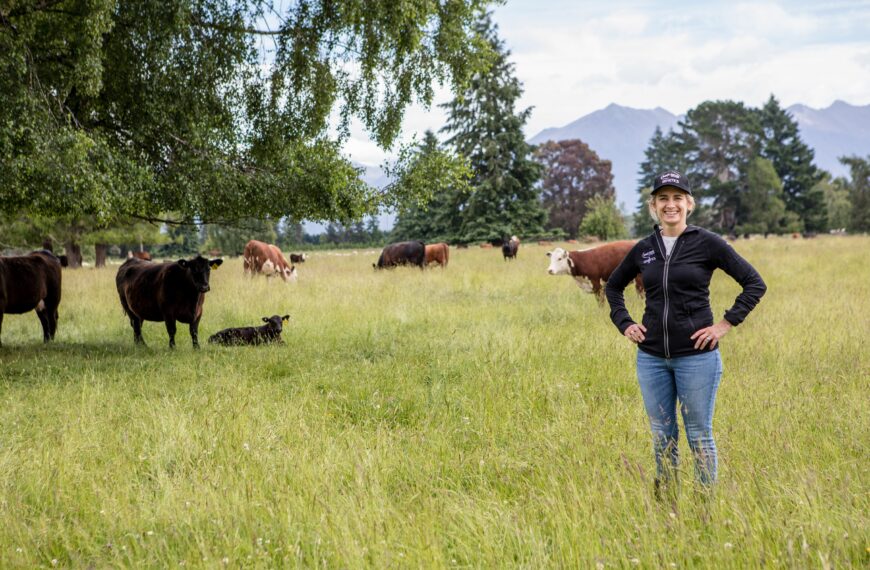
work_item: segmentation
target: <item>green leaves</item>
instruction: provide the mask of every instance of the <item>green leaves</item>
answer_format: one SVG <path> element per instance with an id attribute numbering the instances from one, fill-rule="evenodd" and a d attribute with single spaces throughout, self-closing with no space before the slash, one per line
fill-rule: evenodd
<path id="1" fill-rule="evenodd" d="M 434 81 L 460 88 L 487 63 L 490 50 L 473 24 L 489 2 L 470 0 L 437 3 L 412 0 L 350 0 L 339 3 L 323 0 L 292 3 L 284 12 L 262 0 L 168 0 L 164 2 L 112 2 L 108 0 L 63 0 L 56 2 L 13 2 L 3 8 L 0 28 L 0 134 L 0 166 L 7 182 L 0 191 L 0 207 L 5 211 L 82 214 L 106 223 L 114 216 L 154 216 L 161 211 L 176 211 L 189 220 L 229 220 L 262 216 L 349 220 L 399 201 L 415 184 L 401 184 L 381 193 L 367 187 L 338 149 L 351 121 L 358 118 L 381 146 L 390 148 L 400 129 L 405 107 L 414 101 L 431 102 Z M 340 135 L 336 141 L 327 136 L 332 122 Z"/>

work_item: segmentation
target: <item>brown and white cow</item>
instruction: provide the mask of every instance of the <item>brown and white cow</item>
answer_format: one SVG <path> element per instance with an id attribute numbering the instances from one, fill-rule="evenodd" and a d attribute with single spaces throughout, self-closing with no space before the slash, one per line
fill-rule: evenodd
<path id="1" fill-rule="evenodd" d="M 585 291 L 596 294 L 599 304 L 603 304 L 604 298 L 602 283 L 607 281 L 611 274 L 634 245 L 636 241 L 627 240 L 609 243 L 585 250 L 569 252 L 561 248 L 556 248 L 546 255 L 551 258 L 548 270 L 549 275 L 571 275 L 575 280 L 578 286 Z M 635 278 L 635 285 L 639 296 L 643 297 L 644 290 L 640 275 Z"/>
<path id="2" fill-rule="evenodd" d="M 46 249 L 22 256 L 0 257 L 0 331 L 4 314 L 21 314 L 35 310 L 42 326 L 44 343 L 54 339 L 58 318 L 58 308 L 61 298 L 61 265 L 59 259 Z"/>
<path id="3" fill-rule="evenodd" d="M 307 254 L 303 253 L 299 254 L 294 253 L 290 253 L 290 262 L 293 263 L 304 263 L 307 259 Z"/>
<path id="4" fill-rule="evenodd" d="M 211 270 L 222 264 L 222 259 L 208 259 L 198 256 L 189 260 L 184 259 L 171 263 L 154 263 L 132 258 L 121 265 L 116 276 L 116 286 L 123 310 L 129 318 L 134 331 L 134 341 L 138 344 L 144 344 L 141 331 L 143 321 L 165 322 L 171 348 L 175 347 L 176 322 L 188 324 L 193 347 L 198 349 L 198 326 L 201 318 L 205 294 L 210 290 L 209 278 Z"/>
<path id="5" fill-rule="evenodd" d="M 277 246 L 256 240 L 250 240 L 245 247 L 243 255 L 243 265 L 245 274 L 253 275 L 261 273 L 267 276 L 279 275 L 285 281 L 295 281 L 297 277 L 295 267 L 288 263 L 281 251 Z"/>
<path id="6" fill-rule="evenodd" d="M 447 266 L 449 259 L 449 248 L 448 244 L 441 242 L 442 243 L 428 244 L 425 245 L 425 259 L 426 265 L 433 263 L 438 263 L 443 269 Z"/>

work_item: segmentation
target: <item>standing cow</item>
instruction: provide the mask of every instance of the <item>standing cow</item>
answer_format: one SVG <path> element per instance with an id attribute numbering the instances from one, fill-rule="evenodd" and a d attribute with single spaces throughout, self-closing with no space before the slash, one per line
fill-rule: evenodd
<path id="1" fill-rule="evenodd" d="M 425 265 L 425 244 L 421 241 L 409 241 L 405 242 L 400 242 L 388 245 L 384 248 L 378 260 L 377 264 L 373 264 L 374 268 L 379 269 L 388 268 L 403 265 L 414 265 L 423 269 Z"/>
<path id="2" fill-rule="evenodd" d="M 585 291 L 596 295 L 599 304 L 603 304 L 604 296 L 601 283 L 607 281 L 611 274 L 634 245 L 636 241 L 626 240 L 606 244 L 586 250 L 568 252 L 561 248 L 556 248 L 546 255 L 551 258 L 548 270 L 549 275 L 572 275 L 579 287 Z M 643 297 L 644 290 L 640 275 L 635 278 L 636 289 L 639 296 Z"/>
<path id="3" fill-rule="evenodd" d="M 448 244 L 441 242 L 442 243 L 430 244 L 425 244 L 425 262 L 427 266 L 432 263 L 438 263 L 442 269 L 447 266 L 449 259 L 449 248 Z"/>
<path id="4" fill-rule="evenodd" d="M 198 327 L 202 314 L 205 293 L 210 290 L 209 279 L 211 270 L 216 269 L 223 263 L 222 259 L 208 259 L 198 256 L 193 259 L 167 263 L 154 263 L 132 258 L 120 266 L 116 278 L 116 285 L 123 310 L 129 318 L 134 331 L 134 341 L 138 344 L 144 344 L 141 331 L 143 321 L 165 322 L 171 348 L 175 347 L 176 321 L 188 324 L 193 347 L 199 348 Z"/>
<path id="5" fill-rule="evenodd" d="M 503 258 L 505 261 L 509 259 L 515 259 L 517 255 L 520 241 L 518 237 L 514 235 L 510 239 L 503 242 L 502 248 Z"/>
<path id="6" fill-rule="evenodd" d="M 295 267 L 288 263 L 277 246 L 256 240 L 251 240 L 245 245 L 243 256 L 243 266 L 245 274 L 255 275 L 261 273 L 267 276 L 278 275 L 285 281 L 295 281 L 297 276 Z"/>
<path id="7" fill-rule="evenodd" d="M 21 256 L 0 257 L 0 332 L 4 314 L 21 314 L 35 310 L 42 326 L 44 343 L 54 339 L 58 320 L 58 308 L 61 298 L 61 264 L 58 258 L 45 249 Z"/>
<path id="8" fill-rule="evenodd" d="M 307 254 L 304 253 L 300 254 L 292 253 L 290 255 L 290 259 L 291 263 L 304 263 L 307 259 Z"/>

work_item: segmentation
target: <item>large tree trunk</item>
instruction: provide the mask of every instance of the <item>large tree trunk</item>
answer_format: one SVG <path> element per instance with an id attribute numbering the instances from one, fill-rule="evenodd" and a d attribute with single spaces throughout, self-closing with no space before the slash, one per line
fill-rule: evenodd
<path id="1" fill-rule="evenodd" d="M 107 255 L 109 246 L 106 244 L 95 244 L 95 266 L 99 268 L 106 266 Z"/>
<path id="2" fill-rule="evenodd" d="M 78 244 L 70 240 L 65 242 L 64 246 L 69 268 L 80 268 L 82 261 L 81 249 Z"/>

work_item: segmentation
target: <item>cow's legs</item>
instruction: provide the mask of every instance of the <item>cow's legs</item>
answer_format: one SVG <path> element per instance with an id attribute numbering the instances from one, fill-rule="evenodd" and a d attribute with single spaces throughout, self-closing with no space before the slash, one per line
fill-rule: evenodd
<path id="1" fill-rule="evenodd" d="M 142 320 L 136 317 L 131 315 L 130 317 L 130 321 L 134 331 L 134 343 L 139 344 L 145 345 L 144 340 L 142 336 Z"/>
<path id="2" fill-rule="evenodd" d="M 592 284 L 592 290 L 596 297 L 599 305 L 603 305 L 605 299 L 603 290 L 600 279 L 596 278 L 591 278 L 590 280 Z"/>
<path id="3" fill-rule="evenodd" d="M 48 313 L 44 308 L 42 309 L 37 308 L 36 312 L 42 326 L 43 332 L 43 339 L 45 343 L 49 342 L 51 340 L 51 336 L 50 332 L 51 328 L 50 321 Z"/>
<path id="4" fill-rule="evenodd" d="M 168 335 L 169 335 L 169 347 L 174 349 L 175 345 L 176 325 L 176 321 L 173 319 L 166 319 L 165 323 Z"/>
<path id="5" fill-rule="evenodd" d="M 50 314 L 49 325 L 50 323 L 50 329 L 49 333 L 52 340 L 54 340 L 57 328 L 59 316 L 57 309 L 54 309 Z"/>
<path id="6" fill-rule="evenodd" d="M 199 349 L 198 335 L 198 331 L 199 319 L 194 319 L 191 323 L 189 327 L 192 344 L 194 349 Z"/>

